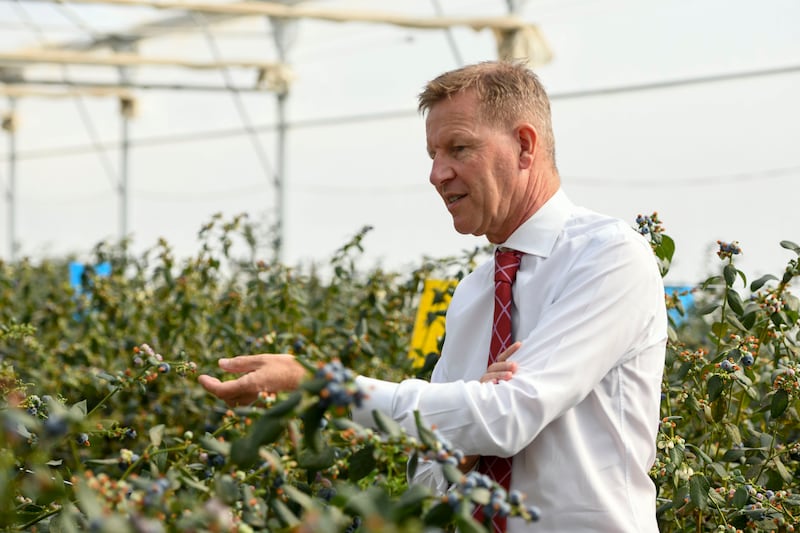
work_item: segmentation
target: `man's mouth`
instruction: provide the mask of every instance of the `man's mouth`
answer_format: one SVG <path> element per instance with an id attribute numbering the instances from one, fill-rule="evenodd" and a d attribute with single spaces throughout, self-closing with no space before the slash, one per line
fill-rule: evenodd
<path id="1" fill-rule="evenodd" d="M 465 197 L 467 195 L 463 194 L 460 194 L 462 195 L 451 195 L 446 197 L 445 200 L 448 205 L 450 205 Z"/>

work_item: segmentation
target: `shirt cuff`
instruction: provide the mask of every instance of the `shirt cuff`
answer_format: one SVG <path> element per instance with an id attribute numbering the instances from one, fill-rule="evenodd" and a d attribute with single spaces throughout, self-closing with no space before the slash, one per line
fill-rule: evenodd
<path id="1" fill-rule="evenodd" d="M 372 413 L 375 410 L 380 411 L 392 418 L 392 409 L 395 393 L 399 384 L 362 376 L 356 376 L 356 383 L 364 393 L 365 397 L 362 403 L 361 407 L 352 407 L 352 415 L 353 421 L 365 427 L 377 429 Z"/>

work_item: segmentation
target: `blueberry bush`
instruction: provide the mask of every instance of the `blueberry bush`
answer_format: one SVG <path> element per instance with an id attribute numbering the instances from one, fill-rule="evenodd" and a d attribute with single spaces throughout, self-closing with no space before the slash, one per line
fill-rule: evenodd
<path id="1" fill-rule="evenodd" d="M 359 268 L 366 227 L 320 265 L 290 267 L 275 260 L 275 253 L 244 215 L 227 221 L 217 215 L 198 232 L 198 254 L 178 261 L 165 240 L 137 256 L 126 242 L 97 244 L 77 287 L 66 280 L 68 258 L 0 264 L 0 529 L 11 531 L 251 531 L 350 532 L 486 531 L 472 516 L 473 507 L 482 505 L 487 519 L 493 514 L 519 515 L 535 523 L 539 510 L 522 493 L 507 493 L 477 472 L 465 476 L 457 468 L 464 455 L 435 430 L 418 421 L 418 437 L 410 437 L 389 419 L 376 413 L 376 431 L 351 422 L 347 412 L 364 399 L 353 378 L 359 373 L 395 380 L 411 376 L 428 377 L 435 352 L 421 370 L 408 358 L 408 345 L 423 282 L 430 277 L 461 278 L 487 250 L 477 249 L 455 258 L 423 259 L 421 268 L 405 273 Z M 671 318 L 656 461 L 650 474 L 658 490 L 657 513 L 662 531 L 793 531 L 800 519 L 798 400 L 800 392 L 797 346 L 798 299 L 788 290 L 800 267 L 795 256 L 782 273 L 751 280 L 735 264 L 742 251 L 737 242 L 719 242 L 719 272 L 690 290 L 695 304 L 685 309 L 679 294 L 664 295 Z M 230 409 L 196 384 L 197 373 L 219 374 L 215 363 L 219 357 L 262 352 L 293 353 L 308 368 L 307 378 L 297 392 L 263 395 L 252 405 Z M 665 275 L 676 250 L 656 214 L 637 217 L 635 228 L 648 238 Z M 406 482 L 406 474 L 422 460 L 438 462 L 454 488 L 445 497 Z M 98 275 L 92 265 L 111 264 L 110 275 Z M 779 244 L 799 256 L 799 246 L 785 240 Z"/>
<path id="2" fill-rule="evenodd" d="M 321 266 L 291 268 L 274 260 L 274 250 L 261 248 L 254 226 L 243 216 L 227 221 L 217 216 L 199 231 L 200 253 L 179 263 L 164 240 L 137 257 L 129 252 L 127 243 L 97 245 L 77 287 L 67 283 L 67 259 L 0 265 L 0 529 L 34 531 L 415 531 L 458 527 L 467 532 L 484 530 L 470 513 L 476 503 L 489 512 L 537 518 L 538 510 L 519 493 L 507 494 L 482 475 L 463 476 L 456 467 L 464 456 L 432 429 L 419 425 L 419 439 L 408 436 L 392 420 L 377 416 L 378 432 L 361 427 L 348 419 L 349 408 L 363 399 L 353 379 L 355 371 L 395 379 L 430 371 L 412 368 L 407 348 L 421 286 L 431 276 L 461 276 L 473 266 L 478 249 L 462 258 L 428 261 L 409 274 L 357 269 L 366 227 Z M 301 389 L 292 394 L 262 395 L 254 405 L 231 409 L 206 393 L 196 382 L 197 373 L 218 373 L 216 362 L 222 356 L 264 352 L 294 353 L 307 366 L 308 376 Z M 423 488 L 406 484 L 406 472 L 421 460 L 437 461 L 458 488 L 445 499 Z M 111 264 L 111 275 L 97 275 L 92 265 Z"/>

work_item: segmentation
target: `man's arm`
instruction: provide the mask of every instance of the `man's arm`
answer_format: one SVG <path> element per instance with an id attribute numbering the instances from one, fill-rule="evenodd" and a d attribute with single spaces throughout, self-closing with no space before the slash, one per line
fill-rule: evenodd
<path id="1" fill-rule="evenodd" d="M 307 375 L 306 369 L 291 354 L 254 354 L 221 359 L 217 362 L 223 371 L 236 374 L 242 374 L 240 377 L 224 382 L 215 377 L 204 374 L 198 377 L 199 383 L 209 392 L 223 400 L 230 406 L 243 405 L 253 403 L 261 392 L 279 392 L 295 390 Z M 505 360 L 519 349 L 521 343 L 516 342 L 498 357 L 498 361 L 487 368 L 487 372 L 481 377 L 480 382 L 497 382 L 510 379 L 517 367 L 517 363 Z"/>

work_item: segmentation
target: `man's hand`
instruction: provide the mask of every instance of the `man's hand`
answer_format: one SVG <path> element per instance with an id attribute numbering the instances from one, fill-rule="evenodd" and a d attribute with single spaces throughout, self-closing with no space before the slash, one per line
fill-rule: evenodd
<path id="1" fill-rule="evenodd" d="M 496 362 L 487 367 L 487 371 L 480 379 L 481 383 L 491 382 L 496 384 L 500 381 L 505 381 L 510 380 L 518 368 L 517 362 L 511 362 L 505 361 L 521 347 L 522 342 L 518 341 L 510 346 L 496 358 Z M 480 455 L 471 455 L 465 457 L 463 463 L 457 466 L 463 473 L 467 473 L 477 466 Z"/>
<path id="2" fill-rule="evenodd" d="M 255 402 L 260 392 L 269 392 L 273 393 L 294 390 L 299 386 L 307 371 L 291 354 L 259 354 L 238 356 L 230 359 L 220 359 L 218 363 L 221 369 L 227 372 L 243 375 L 235 379 L 223 382 L 216 378 L 208 375 L 202 375 L 198 377 L 198 381 L 206 390 L 226 402 L 230 406 L 245 405 Z"/>
<path id="3" fill-rule="evenodd" d="M 496 357 L 496 362 L 488 366 L 486 372 L 480 379 L 481 383 L 489 382 L 498 383 L 502 381 L 510 380 L 518 367 L 517 363 L 506 360 L 517 351 L 521 346 L 521 342 L 517 341 Z"/>

